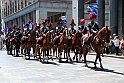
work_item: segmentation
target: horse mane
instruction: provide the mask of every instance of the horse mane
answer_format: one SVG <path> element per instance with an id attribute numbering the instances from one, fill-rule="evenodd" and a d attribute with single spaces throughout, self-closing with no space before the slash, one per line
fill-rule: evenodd
<path id="1" fill-rule="evenodd" d="M 101 28 L 99 32 L 98 30 L 97 36 L 101 36 L 102 34 L 106 29 L 104 26 L 102 29 Z"/>
<path id="2" fill-rule="evenodd" d="M 78 35 L 79 31 L 76 31 L 75 35 L 74 33 L 74 37 L 76 37 Z"/>

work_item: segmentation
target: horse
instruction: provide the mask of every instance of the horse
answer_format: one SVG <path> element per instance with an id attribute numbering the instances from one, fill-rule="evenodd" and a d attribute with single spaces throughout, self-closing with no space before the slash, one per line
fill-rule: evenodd
<path id="1" fill-rule="evenodd" d="M 53 38 L 52 40 L 53 35 L 53 31 L 48 31 L 45 35 L 44 40 L 43 38 L 43 42 L 42 49 L 41 49 L 43 53 L 43 60 L 44 62 L 46 56 L 47 58 L 47 63 L 49 58 L 48 55 L 49 57 L 49 52 L 51 48 L 52 46 L 53 48 Z M 47 52 L 47 53 L 46 54 L 46 52 Z"/>
<path id="2" fill-rule="evenodd" d="M 26 47 L 25 58 L 27 53 L 29 57 L 30 60 L 30 56 L 31 46 L 33 49 L 33 53 L 34 55 L 36 44 L 36 34 L 35 30 L 31 30 L 30 35 L 29 34 L 28 39 Z"/>
<path id="3" fill-rule="evenodd" d="M 101 58 L 100 54 L 102 53 L 105 43 L 105 42 L 109 42 L 109 37 L 111 33 L 112 27 L 102 27 L 104 28 L 100 29 L 100 32 L 99 30 L 95 37 L 92 36 L 93 40 L 92 39 L 91 45 L 92 49 L 96 52 L 96 58 L 94 64 L 94 68 L 98 68 L 96 66 L 97 59 L 99 59 L 101 70 L 104 70 L 102 65 Z M 88 48 L 86 47 L 88 47 L 86 43 L 84 43 L 82 50 L 83 50 L 84 60 L 85 66 L 89 67 L 88 66 L 86 62 L 86 56 L 88 53 Z M 82 39 L 86 38 L 84 37 L 84 35 Z"/>
<path id="4" fill-rule="evenodd" d="M 78 56 L 79 52 L 77 51 L 80 51 L 82 48 L 81 35 L 82 34 L 79 30 L 74 34 L 74 38 L 72 40 L 72 51 L 74 51 L 75 55 L 74 54 L 73 61 L 75 58 L 76 56 L 76 60 L 78 63 Z"/>
<path id="5" fill-rule="evenodd" d="M 61 51 L 64 50 L 64 59 L 65 57 L 65 52 L 66 54 L 66 59 L 67 57 L 67 52 L 68 48 L 67 50 L 68 43 L 67 38 L 67 30 L 69 29 L 65 28 L 64 29 L 62 35 L 60 38 L 60 40 L 58 44 L 58 50 L 59 62 L 63 61 L 61 59 L 61 55 L 62 55 Z"/>

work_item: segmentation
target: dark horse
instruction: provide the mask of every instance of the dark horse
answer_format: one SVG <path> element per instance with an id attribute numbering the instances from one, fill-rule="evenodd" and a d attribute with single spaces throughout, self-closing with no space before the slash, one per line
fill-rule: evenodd
<path id="1" fill-rule="evenodd" d="M 96 58 L 94 64 L 94 68 L 96 68 L 96 63 L 98 58 L 99 59 L 101 70 L 103 70 L 103 66 L 102 66 L 100 54 L 102 53 L 105 43 L 105 42 L 109 42 L 109 37 L 111 33 L 112 27 L 103 27 L 96 35 L 91 43 L 92 50 L 93 49 L 96 53 Z M 87 47 L 84 43 L 83 49 L 81 50 L 83 50 L 84 60 L 85 66 L 88 66 L 86 62 L 86 56 L 88 52 L 86 49 L 87 49 Z"/>

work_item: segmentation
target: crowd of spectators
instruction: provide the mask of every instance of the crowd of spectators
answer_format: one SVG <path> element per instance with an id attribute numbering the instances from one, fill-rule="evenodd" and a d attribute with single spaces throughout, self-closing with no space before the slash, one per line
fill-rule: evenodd
<path id="1" fill-rule="evenodd" d="M 120 37 L 114 33 L 112 36 L 111 35 L 109 39 L 110 39 L 109 43 L 107 43 L 105 44 L 104 53 L 109 54 L 113 54 L 118 55 L 122 54 L 123 58 L 124 56 L 124 35 L 123 35 Z"/>

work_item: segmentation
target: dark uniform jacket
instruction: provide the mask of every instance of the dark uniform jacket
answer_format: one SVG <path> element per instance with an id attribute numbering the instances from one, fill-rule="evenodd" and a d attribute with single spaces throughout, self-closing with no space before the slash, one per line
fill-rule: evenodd
<path id="1" fill-rule="evenodd" d="M 76 29 L 74 28 L 69 28 L 69 31 L 68 31 L 71 36 L 72 36 L 76 33 Z"/>
<path id="2" fill-rule="evenodd" d="M 56 33 L 63 33 L 64 27 L 62 25 L 61 27 L 55 27 L 59 29 L 56 29 Z"/>
<path id="3" fill-rule="evenodd" d="M 93 29 L 93 30 L 98 32 L 99 31 L 99 27 L 97 23 L 92 21 L 88 23 L 89 26 L 89 23 L 92 27 L 90 28 Z"/>
<path id="4" fill-rule="evenodd" d="M 80 25 L 78 28 L 80 30 L 81 30 L 84 35 L 87 34 L 88 30 L 86 29 L 88 28 Z"/>
<path id="5" fill-rule="evenodd" d="M 42 31 L 43 34 L 46 34 L 49 30 L 49 28 L 47 27 L 43 27 L 41 31 Z"/>

